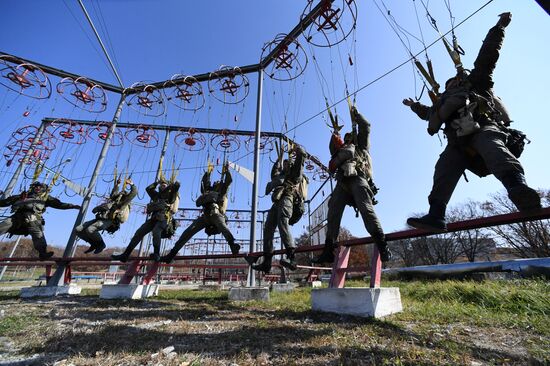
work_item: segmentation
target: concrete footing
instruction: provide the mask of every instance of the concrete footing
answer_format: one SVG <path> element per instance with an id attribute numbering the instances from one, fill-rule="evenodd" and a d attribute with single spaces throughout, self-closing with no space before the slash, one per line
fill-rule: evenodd
<path id="1" fill-rule="evenodd" d="M 147 285 L 129 284 L 116 284 L 112 285 L 103 285 L 100 292 L 100 298 L 105 299 L 142 299 L 150 297 L 157 296 L 160 286 L 156 284 Z"/>
<path id="2" fill-rule="evenodd" d="M 373 317 L 378 318 L 402 311 L 402 307 L 399 288 L 329 288 L 325 289 L 313 289 L 311 295 L 312 305 L 312 309 L 318 311 L 367 317 Z"/>
<path id="3" fill-rule="evenodd" d="M 232 301 L 247 301 L 251 300 L 268 301 L 269 299 L 269 287 L 230 287 L 228 298 Z"/>
<path id="4" fill-rule="evenodd" d="M 271 287 L 271 290 L 274 292 L 289 292 L 293 291 L 296 287 L 297 286 L 293 283 L 273 283 Z"/>
<path id="5" fill-rule="evenodd" d="M 76 295 L 81 293 L 82 288 L 78 286 L 74 285 L 65 285 L 63 286 L 37 286 L 22 288 L 20 294 L 20 298 L 46 297 L 52 297 L 66 295 Z"/>

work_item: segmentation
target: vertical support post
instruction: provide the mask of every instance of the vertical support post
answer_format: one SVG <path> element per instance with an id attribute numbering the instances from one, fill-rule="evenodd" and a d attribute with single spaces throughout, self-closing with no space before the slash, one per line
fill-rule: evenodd
<path id="1" fill-rule="evenodd" d="M 258 72 L 257 108 L 256 113 L 255 140 L 254 149 L 254 179 L 252 193 L 252 199 L 250 237 L 250 243 L 249 252 L 251 253 L 256 250 L 256 224 L 258 197 L 259 172 L 260 170 L 260 151 L 261 129 L 262 94 L 263 80 L 263 70 L 261 67 Z M 251 287 L 255 286 L 255 275 L 251 265 L 248 266 L 247 287 Z"/>
<path id="2" fill-rule="evenodd" d="M 75 244 L 76 238 L 75 228 L 83 222 L 91 200 L 93 192 L 99 173 L 101 170 L 111 143 L 112 137 L 121 113 L 124 102 L 125 96 L 126 95 L 122 94 L 106 138 L 99 156 L 91 178 L 87 188 L 87 192 L 84 198 L 80 209 L 74 224 L 65 249 L 63 254 L 63 258 L 73 257 L 76 248 Z M 68 262 L 64 262 L 59 264 L 53 276 L 48 282 L 47 286 L 59 286 L 63 284 L 65 270 Z"/>
<path id="3" fill-rule="evenodd" d="M 307 201 L 308 211 L 308 245 L 312 246 L 312 234 L 311 229 L 312 231 L 311 222 L 311 209 L 310 205 L 311 201 L 309 200 Z"/>
<path id="4" fill-rule="evenodd" d="M 11 258 L 15 252 L 20 242 L 22 236 L 20 235 L 19 235 L 16 240 L 12 249 L 8 257 L 9 258 Z M 4 265 L 0 273 L 0 281 L 1 281 L 6 271 L 8 266 L 6 265 L 5 267 Z"/>
<path id="5" fill-rule="evenodd" d="M 46 126 L 46 122 L 42 122 L 38 129 L 28 150 L 23 159 L 20 163 L 9 182 L 0 198 L 5 198 L 10 196 L 17 182 L 22 171 L 24 166 L 27 164 L 30 157 L 34 153 L 34 148 L 41 138 Z"/>
<path id="6" fill-rule="evenodd" d="M 378 248 L 376 244 L 374 244 L 373 249 L 371 261 L 370 286 L 370 288 L 379 288 L 381 281 L 381 274 L 382 266 L 379 252 Z"/>

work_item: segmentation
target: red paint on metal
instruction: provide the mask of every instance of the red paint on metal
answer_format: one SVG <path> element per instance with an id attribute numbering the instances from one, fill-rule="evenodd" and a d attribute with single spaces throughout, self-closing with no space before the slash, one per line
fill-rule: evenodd
<path id="1" fill-rule="evenodd" d="M 153 264 L 149 266 L 149 267 L 143 279 L 141 284 L 144 285 L 148 285 L 153 282 L 154 282 L 154 278 L 158 272 L 159 264 L 158 262 L 153 262 Z"/>
<path id="2" fill-rule="evenodd" d="M 331 277 L 329 284 L 329 288 L 343 288 L 345 284 L 347 266 L 348 266 L 350 252 L 351 248 L 349 247 L 339 247 L 337 257 L 333 264 L 333 267 Z"/>
<path id="3" fill-rule="evenodd" d="M 378 288 L 380 287 L 381 277 L 382 265 L 381 263 L 379 251 L 377 246 L 375 245 L 373 249 L 373 253 L 371 259 L 370 288 Z"/>
<path id="4" fill-rule="evenodd" d="M 123 277 L 120 279 L 119 284 L 129 284 L 139 271 L 141 267 L 141 261 L 137 260 L 131 262 L 126 271 Z"/>

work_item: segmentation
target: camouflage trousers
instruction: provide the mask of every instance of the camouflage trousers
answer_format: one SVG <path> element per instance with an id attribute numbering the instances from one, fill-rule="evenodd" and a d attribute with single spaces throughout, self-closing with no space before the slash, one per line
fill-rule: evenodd
<path id="1" fill-rule="evenodd" d="M 289 221 L 292 216 L 293 210 L 293 197 L 290 195 L 284 195 L 276 202 L 274 202 L 271 208 L 268 212 L 263 231 L 263 244 L 264 246 L 263 251 L 266 253 L 273 253 L 273 240 L 276 229 L 278 228 L 281 241 L 286 249 L 290 249 L 295 247 L 293 238 L 290 229 Z"/>

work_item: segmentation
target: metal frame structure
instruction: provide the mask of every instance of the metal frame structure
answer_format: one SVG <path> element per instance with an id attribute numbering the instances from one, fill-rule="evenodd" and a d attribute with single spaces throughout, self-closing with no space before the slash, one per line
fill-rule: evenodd
<path id="1" fill-rule="evenodd" d="M 320 0 L 308 15 L 302 19 L 277 47 L 257 64 L 238 67 L 243 74 L 258 72 L 258 84 L 255 137 L 254 154 L 254 180 L 252 194 L 252 206 L 250 242 L 250 252 L 255 252 L 256 225 L 254 221 L 257 214 L 257 208 L 259 173 L 260 140 L 262 135 L 261 128 L 262 94 L 263 69 L 273 62 L 277 55 L 284 47 L 287 42 L 295 39 L 308 27 L 327 4 L 332 4 L 333 0 Z M 88 79 L 112 92 L 119 93 L 121 97 L 89 183 L 86 196 L 83 201 L 63 255 L 65 259 L 71 257 L 74 253 L 76 237 L 74 229 L 84 220 L 98 175 L 102 167 L 113 136 L 114 131 L 117 125 L 126 96 L 140 92 L 145 86 L 130 88 L 119 87 L 99 81 Z M 14 59 L 32 63 L 40 67 L 46 73 L 61 77 L 69 77 L 74 78 L 80 76 L 56 68 L 22 59 L 18 57 L 6 54 Z M 118 81 L 122 83 L 98 34 L 82 2 L 78 1 L 97 38 L 100 43 Z M 65 265 L 60 265 L 48 283 L 48 286 L 57 286 L 61 285 L 65 276 Z M 205 81 L 209 79 L 210 72 L 192 76 L 198 81 Z M 250 266 L 247 286 L 255 286 L 255 278 Z M 160 89 L 164 88 L 166 81 L 149 84 Z M 224 77 L 223 71 L 216 76 Z M 15 174 L 13 180 L 17 181 Z"/>
<path id="2" fill-rule="evenodd" d="M 447 233 L 516 223 L 550 219 L 550 207 L 528 213 L 518 212 L 449 223 Z M 50 266 L 56 264 L 61 268 L 70 268 L 71 263 L 84 263 L 90 265 L 125 264 L 113 261 L 107 257 L 68 257 L 56 258 L 42 262 L 37 262 L 36 258 L 21 257 L 17 258 L 0 258 L 0 263 L 5 266 L 11 266 L 19 264 Z M 347 268 L 350 247 L 375 243 L 371 236 L 339 242 L 340 252 L 332 267 L 332 274 L 330 282 L 331 287 L 343 287 L 345 283 L 345 276 L 346 272 L 360 270 L 358 268 Z M 252 253 L 235 255 L 227 254 L 176 256 L 175 260 L 218 259 L 256 257 L 262 256 L 264 252 L 253 252 Z M 418 229 L 410 229 L 386 234 L 386 238 L 388 242 L 405 239 L 435 235 L 439 234 Z M 372 288 L 380 287 L 381 269 L 380 257 L 375 245 L 371 262 L 371 277 L 370 284 Z M 130 267 L 127 271 L 132 279 L 137 273 L 137 268 L 142 266 L 147 262 L 152 260 L 148 257 L 133 257 L 131 263 L 125 263 Z M 146 278 L 151 278 L 159 267 L 182 266 L 190 267 L 194 265 L 162 264 L 151 266 L 145 275 Z M 322 250 L 323 245 L 315 245 L 313 246 L 301 246 L 296 249 L 297 253 L 311 252 Z M 316 270 L 327 270 L 323 267 L 300 266 L 305 269 Z M 285 254 L 285 250 L 275 250 L 274 255 Z M 71 278 L 64 273 L 63 283 Z M 364 270 L 367 268 L 359 268 Z"/>

